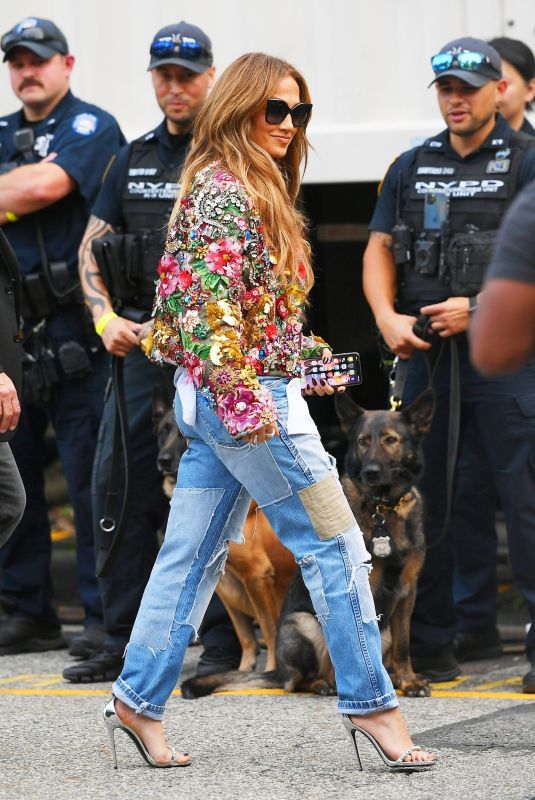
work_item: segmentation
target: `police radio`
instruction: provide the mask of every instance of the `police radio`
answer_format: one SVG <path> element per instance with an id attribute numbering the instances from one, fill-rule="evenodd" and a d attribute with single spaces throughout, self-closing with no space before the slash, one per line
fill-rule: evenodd
<path id="1" fill-rule="evenodd" d="M 412 250 L 412 230 L 401 220 L 401 203 L 402 181 L 401 171 L 398 175 L 398 182 L 396 200 L 396 223 L 391 232 L 392 240 L 392 251 L 395 264 L 399 266 L 405 264 L 410 263 Z"/>
<path id="2" fill-rule="evenodd" d="M 29 128 L 22 128 L 15 132 L 13 137 L 15 146 L 17 150 L 22 156 L 25 162 L 29 163 L 33 162 L 32 154 L 35 138 L 33 129 Z"/>

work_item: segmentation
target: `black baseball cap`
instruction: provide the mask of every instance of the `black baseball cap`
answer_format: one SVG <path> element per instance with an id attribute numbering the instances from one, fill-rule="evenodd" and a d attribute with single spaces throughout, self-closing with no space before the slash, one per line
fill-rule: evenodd
<path id="1" fill-rule="evenodd" d="M 441 78 L 448 76 L 454 76 L 475 87 L 480 87 L 492 80 L 499 80 L 502 76 L 500 55 L 491 45 L 482 40 L 471 37 L 461 37 L 446 44 L 431 60 L 432 66 L 435 73 L 435 77 L 430 86 Z M 447 59 L 440 60 L 439 56 L 453 56 L 451 65 L 447 65 Z M 470 58 L 469 54 L 482 57 L 479 64 L 477 58 Z M 458 60 L 455 56 L 463 56 L 465 60 L 465 66 L 462 59 Z"/>
<path id="2" fill-rule="evenodd" d="M 17 47 L 23 47 L 31 51 L 41 58 L 48 59 L 59 53 L 64 55 L 69 53 L 67 41 L 60 29 L 51 20 L 35 17 L 26 17 L 0 38 L 0 47 L 5 54 L 3 60 L 7 61 L 12 50 Z"/>
<path id="3" fill-rule="evenodd" d="M 206 71 L 213 64 L 212 47 L 211 40 L 200 28 L 183 21 L 164 27 L 157 32 L 152 42 L 150 50 L 151 59 L 149 65 L 148 70 L 167 64 L 173 64 L 184 67 L 198 73 Z"/>

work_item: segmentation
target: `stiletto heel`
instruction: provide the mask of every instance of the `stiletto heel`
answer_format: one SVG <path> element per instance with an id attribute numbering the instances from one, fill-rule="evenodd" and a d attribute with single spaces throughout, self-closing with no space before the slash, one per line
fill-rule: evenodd
<path id="1" fill-rule="evenodd" d="M 356 739 L 356 731 L 350 731 L 355 749 L 356 754 L 360 771 L 363 771 L 363 768 L 360 756 Z"/>
<path id="2" fill-rule="evenodd" d="M 117 761 L 115 741 L 114 737 L 116 729 L 124 731 L 135 744 L 139 752 L 149 766 L 157 768 L 184 767 L 191 765 L 191 761 L 185 762 L 177 762 L 175 756 L 175 751 L 169 744 L 168 746 L 171 753 L 169 760 L 163 763 L 155 761 L 150 754 L 142 740 L 137 733 L 124 723 L 120 719 L 115 709 L 115 697 L 112 697 L 104 709 L 104 719 L 108 732 L 112 749 L 112 755 L 115 769 L 117 769 Z"/>
<path id="3" fill-rule="evenodd" d="M 437 759 L 426 761 L 416 762 L 403 760 L 412 752 L 425 750 L 427 749 L 417 745 L 407 749 L 395 760 L 390 759 L 373 735 L 352 722 L 348 715 L 342 715 L 342 721 L 354 743 L 355 749 L 360 770 L 362 771 L 363 769 L 356 739 L 357 732 L 366 737 L 376 750 L 384 763 L 389 768 L 396 771 L 415 771 L 425 769 L 436 765 Z"/>
<path id="4" fill-rule="evenodd" d="M 114 767 L 114 769 L 118 769 L 117 760 L 115 742 L 114 736 L 115 732 L 115 727 L 109 723 L 106 719 L 106 724 L 108 733 L 110 740 L 112 752 L 112 756 Z"/>

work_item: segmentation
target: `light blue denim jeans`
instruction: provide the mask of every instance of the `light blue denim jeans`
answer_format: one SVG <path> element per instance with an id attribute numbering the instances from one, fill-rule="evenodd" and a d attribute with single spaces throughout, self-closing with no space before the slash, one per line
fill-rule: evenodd
<path id="1" fill-rule="evenodd" d="M 278 408 L 280 436 L 256 446 L 232 438 L 202 395 L 197 393 L 196 420 L 193 427 L 184 424 L 178 393 L 175 402 L 177 422 L 190 445 L 180 461 L 177 485 L 173 495 L 165 539 L 148 582 L 126 652 L 124 668 L 113 687 L 113 694 L 138 712 L 157 720 L 163 717 L 165 703 L 177 684 L 186 648 L 197 631 L 226 562 L 228 541 L 243 541 L 242 528 L 253 496 L 284 545 L 292 551 L 300 568 L 322 628 L 335 669 L 339 711 L 361 715 L 398 706 L 398 700 L 381 658 L 381 641 L 369 582 L 370 560 L 361 533 L 343 493 L 333 459 L 325 451 L 317 434 L 288 435 L 286 428 L 288 405 L 286 394 L 287 379 L 263 378 L 262 382 L 272 391 Z"/>

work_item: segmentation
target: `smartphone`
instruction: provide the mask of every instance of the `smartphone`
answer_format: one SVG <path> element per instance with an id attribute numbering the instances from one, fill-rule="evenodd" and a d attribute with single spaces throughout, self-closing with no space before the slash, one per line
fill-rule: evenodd
<path id="1" fill-rule="evenodd" d="M 313 381 L 325 380 L 331 387 L 359 385 L 362 381 L 362 374 L 359 353 L 355 352 L 333 354 L 330 361 L 326 363 L 323 362 L 321 356 L 303 359 L 302 365 L 301 384 L 302 390 L 315 387 Z"/>
<path id="2" fill-rule="evenodd" d="M 430 191 L 426 193 L 424 201 L 424 230 L 441 230 L 443 223 L 447 220 L 448 214 L 448 196 L 445 192 L 435 191 Z"/>

